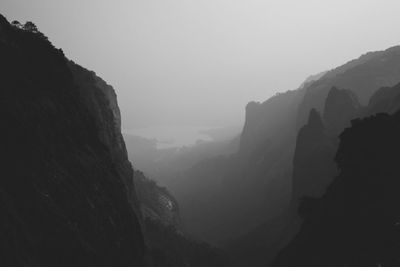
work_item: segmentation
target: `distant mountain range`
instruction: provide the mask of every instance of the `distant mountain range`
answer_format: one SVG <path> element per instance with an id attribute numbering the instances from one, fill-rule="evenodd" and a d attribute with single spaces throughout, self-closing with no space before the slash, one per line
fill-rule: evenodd
<path id="1" fill-rule="evenodd" d="M 239 263 L 248 264 L 251 258 L 251 266 L 264 266 L 295 234 L 301 223 L 296 217 L 297 211 L 293 205 L 293 198 L 300 198 L 312 191 L 311 197 L 321 197 L 337 172 L 333 159 L 338 145 L 337 137 L 344 128 L 350 126 L 350 120 L 361 116 L 366 108 L 370 115 L 382 110 L 378 97 L 391 100 L 392 109 L 385 105 L 386 111 L 395 110 L 398 106 L 394 85 L 400 82 L 400 47 L 393 47 L 383 51 L 368 53 L 337 68 L 309 79 L 297 89 L 278 94 L 262 103 L 250 102 L 246 108 L 246 120 L 240 139 L 239 150 L 229 156 L 220 156 L 206 159 L 184 172 L 179 183 L 179 190 L 173 190 L 181 206 L 181 213 L 188 231 L 195 236 L 216 244 L 225 244 Z M 308 118 L 312 109 L 314 116 L 319 119 Z M 321 178 L 317 185 L 311 181 Z M 320 121 L 319 131 L 315 121 Z M 310 181 L 303 180 L 306 175 Z M 273 234 L 268 228 L 275 229 Z M 382 90 L 388 93 L 381 94 Z"/>
<path id="2" fill-rule="evenodd" d="M 208 142 L 201 142 L 190 148 L 159 150 L 154 141 L 126 135 L 127 149 L 121 131 L 121 118 L 114 89 L 94 73 L 67 59 L 61 49 L 55 48 L 44 34 L 32 23 L 9 22 L 0 14 L 0 120 L 4 126 L 0 132 L 2 165 L 0 184 L 0 266 L 86 266 L 202 267 L 245 266 L 301 267 L 340 266 L 400 266 L 400 168 L 398 163 L 400 146 L 400 46 L 368 53 L 332 70 L 309 77 L 298 89 L 278 94 L 262 103 L 252 102 L 246 106 L 246 120 L 240 136 L 226 141 L 226 132 L 208 134 L 225 138 Z M 138 155 L 130 149 L 140 150 L 143 154 L 139 163 L 155 175 L 163 177 L 168 189 L 149 179 L 145 173 L 133 169 L 128 157 L 135 163 Z M 219 250 L 199 240 L 220 246 Z"/>

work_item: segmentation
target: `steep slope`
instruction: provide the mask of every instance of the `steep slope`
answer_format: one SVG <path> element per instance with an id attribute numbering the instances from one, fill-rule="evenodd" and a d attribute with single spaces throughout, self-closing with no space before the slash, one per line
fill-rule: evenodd
<path id="1" fill-rule="evenodd" d="M 190 239 L 182 232 L 182 228 L 178 204 L 174 198 L 166 188 L 161 187 L 147 177 L 140 171 L 135 171 L 134 181 L 140 205 L 140 209 L 144 218 L 144 232 L 149 254 L 149 266 L 156 267 L 188 267 L 213 267 L 211 266 L 219 267 L 230 266 L 228 259 L 221 251 L 206 244 Z"/>
<path id="2" fill-rule="evenodd" d="M 356 96 L 351 90 L 345 89 L 339 89 L 333 86 L 329 92 L 326 99 L 323 112 L 323 118 L 329 130 L 330 134 L 335 135 L 339 134 L 344 128 L 350 126 L 350 121 L 357 117 L 361 107 Z"/>
<path id="3" fill-rule="evenodd" d="M 143 173 L 139 171 L 135 171 L 134 178 L 135 186 L 140 204 L 140 209 L 142 213 L 144 218 L 149 218 L 149 219 L 161 222 L 163 224 L 172 226 L 177 228 L 181 228 L 181 224 L 178 204 L 174 197 L 170 194 L 166 188 L 158 186 L 155 181 L 148 179 Z"/>
<path id="4" fill-rule="evenodd" d="M 293 122 L 296 118 L 295 114 L 298 106 L 303 96 L 303 90 L 295 90 L 278 94 L 274 96 L 262 103 L 250 102 L 246 107 L 246 114 L 244 127 L 241 135 L 240 146 L 240 153 L 245 154 L 253 153 L 259 149 L 260 145 L 264 144 L 271 140 L 275 143 L 279 144 L 284 140 L 292 135 L 291 129 Z"/>
<path id="5" fill-rule="evenodd" d="M 384 51 L 372 52 L 362 56 L 358 59 L 354 60 L 327 73 L 319 80 L 310 85 L 307 89 L 298 112 L 297 127 L 299 128 L 306 122 L 309 110 L 315 107 L 318 111 L 322 111 L 324 103 L 330 89 L 335 86 L 339 88 L 348 88 L 356 95 L 362 105 L 366 105 L 371 96 L 380 88 L 384 86 L 393 86 L 400 81 L 400 46 L 395 46 Z"/>
<path id="6" fill-rule="evenodd" d="M 331 181 L 336 170 L 333 160 L 335 152 L 335 145 L 333 140 L 329 136 L 325 129 L 325 127 L 319 114 L 314 108 L 310 112 L 308 123 L 300 129 L 297 139 L 295 153 L 293 161 L 293 181 L 292 204 L 296 208 L 299 200 L 304 196 L 313 197 L 319 197 L 323 195 L 327 187 Z"/>
<path id="7" fill-rule="evenodd" d="M 352 127 L 345 130 L 340 137 L 341 142 L 335 159 L 341 173 L 335 180 L 321 199 L 310 199 L 302 204 L 301 211 L 305 221 L 300 232 L 292 242 L 283 250 L 272 266 L 398 266 L 400 262 L 399 254 L 400 248 L 399 244 L 398 213 L 400 200 L 398 192 L 400 172 L 397 155 L 400 148 L 399 136 L 400 132 L 400 112 L 393 115 L 380 114 L 360 120 L 352 120 Z"/>
<path id="8" fill-rule="evenodd" d="M 265 194 L 271 195 L 288 191 L 288 187 L 293 193 L 288 197 L 300 199 L 304 197 L 317 197 L 324 193 L 326 187 L 336 174 L 336 169 L 333 161 L 327 161 L 335 155 L 337 147 L 337 136 L 344 128 L 349 126 L 350 120 L 366 113 L 368 109 L 364 108 L 359 104 L 356 92 L 363 95 L 363 86 L 367 83 L 359 78 L 368 75 L 367 81 L 370 87 L 366 91 L 368 96 L 368 90 L 372 92 L 377 91 L 379 87 L 372 89 L 371 84 L 391 83 L 400 78 L 399 71 L 400 65 L 399 48 L 395 47 L 385 51 L 369 53 L 329 72 L 303 89 L 304 98 L 300 100 L 299 107 L 295 109 L 296 122 L 286 129 L 302 129 L 303 133 L 297 136 L 297 143 L 294 138 L 285 142 L 276 150 L 275 155 L 268 157 L 267 161 L 278 158 L 279 152 L 294 150 L 293 170 L 293 183 L 289 177 L 289 182 L 284 183 L 280 180 L 281 187 L 274 187 L 277 183 L 268 186 L 272 194 L 265 190 Z M 284 206 L 275 201 L 277 207 L 284 209 L 277 218 L 260 225 L 241 237 L 234 240 L 228 247 L 232 254 L 242 266 L 246 266 L 249 255 L 254 259 L 252 266 L 265 266 L 272 255 L 295 235 L 301 222 L 296 209 L 297 201 L 291 203 L 291 205 Z M 306 120 L 298 118 L 308 118 L 309 111 L 314 107 L 323 112 L 325 130 L 318 133 L 307 130 L 308 134 L 304 134 L 302 127 Z M 290 169 L 290 162 L 293 158 L 286 159 L 281 158 L 279 168 Z M 354 85 L 356 90 L 351 87 L 347 89 L 335 89 L 336 82 L 343 84 Z M 393 104 L 386 103 L 381 105 L 394 108 L 398 102 L 392 100 Z M 256 250 L 252 249 L 253 244 L 257 244 Z M 385 93 L 381 97 L 391 98 Z M 259 115 L 260 120 L 263 120 L 263 116 Z M 267 162 L 264 166 L 269 166 Z"/>
<path id="9" fill-rule="evenodd" d="M 301 89 L 305 88 L 309 86 L 315 81 L 319 80 L 320 79 L 326 74 L 327 74 L 327 71 L 325 71 L 320 73 L 312 75 L 311 75 L 300 85 L 299 89 Z"/>
<path id="10" fill-rule="evenodd" d="M 291 91 L 274 96 L 264 103 L 250 103 L 246 108 L 246 122 L 241 136 L 239 152 L 231 155 L 215 157 L 204 160 L 194 166 L 184 173 L 181 182 L 181 191 L 175 194 L 181 206 L 181 211 L 188 231 L 195 236 L 214 243 L 218 243 L 244 233 L 263 222 L 268 218 L 272 218 L 281 212 L 290 199 L 290 161 L 293 151 L 294 129 L 296 114 L 296 105 L 301 99 L 301 92 Z"/>
<path id="11" fill-rule="evenodd" d="M 136 204 L 132 175 L 133 171 L 128 161 L 120 130 L 120 118 L 113 90 L 92 73 L 85 70 L 67 60 L 61 50 L 56 49 L 36 28 L 18 25 L 12 26 L 0 15 L 0 71 L 1 75 L 0 106 L 0 119 L 4 126 L 0 134 L 2 166 L 2 178 L 0 182 L 0 205 L 2 213 L 0 221 L 0 242 L 1 264 L 5 266 L 142 266 L 145 247 L 138 217 L 132 209 Z"/>
<path id="12" fill-rule="evenodd" d="M 396 95 L 400 93 L 397 86 L 390 88 L 383 88 L 378 90 L 376 94 L 380 96 L 375 99 L 372 97 L 370 106 L 364 108 L 360 106 L 355 95 L 351 91 L 343 89 L 332 88 L 329 93 L 325 102 L 324 115 L 324 121 L 325 127 L 322 126 L 322 122 L 314 115 L 315 124 L 319 127 L 310 127 L 310 117 L 308 124 L 302 127 L 298 135 L 293 163 L 294 167 L 293 176 L 293 198 L 291 207 L 286 214 L 279 222 L 283 225 L 277 231 L 281 230 L 280 235 L 276 235 L 281 239 L 290 241 L 298 231 L 301 220 L 299 216 L 303 211 L 303 207 L 297 212 L 300 199 L 306 199 L 320 197 L 324 194 L 329 184 L 336 175 L 337 171 L 333 159 L 338 147 L 337 139 L 338 133 L 342 132 L 346 127 L 350 126 L 350 121 L 358 116 L 364 116 L 367 114 L 375 114 L 379 111 L 384 111 L 376 108 L 391 107 Z M 280 246 L 284 245 L 284 242 L 280 242 Z"/>
<path id="13" fill-rule="evenodd" d="M 302 221 L 297 212 L 298 205 L 301 199 L 305 197 L 318 197 L 322 196 L 336 171 L 336 167 L 333 162 L 335 151 L 335 142 L 329 135 L 319 114 L 315 109 L 311 109 L 307 124 L 301 128 L 297 137 L 296 146 L 293 161 L 293 165 L 291 202 L 282 215 L 258 227 L 246 235 L 230 244 L 229 251 L 239 264 L 236 266 L 245 266 L 250 262 L 252 266 L 265 266 L 273 259 L 277 252 L 285 246 L 296 234 L 299 229 Z"/>
<path id="14" fill-rule="evenodd" d="M 379 112 L 385 112 L 391 114 L 400 109 L 400 83 L 395 86 L 391 87 L 384 87 L 378 90 L 370 99 L 368 107 L 363 113 L 364 116 L 372 115 Z"/>
<path id="15" fill-rule="evenodd" d="M 240 141 L 239 151 L 233 155 L 208 159 L 198 164 L 183 174 L 182 185 L 182 194 L 175 192 L 176 197 L 181 204 L 182 217 L 188 220 L 187 229 L 194 235 L 216 243 L 243 235 L 262 224 L 285 213 L 290 203 L 292 187 L 292 163 L 296 142 L 297 132 L 307 121 L 310 110 L 314 108 L 321 113 L 328 122 L 327 131 L 338 134 L 341 130 L 341 125 L 356 115 L 360 107 L 356 99 L 359 99 L 361 104 L 365 105 L 370 97 L 382 86 L 392 86 L 400 81 L 400 47 L 394 47 L 384 51 L 372 52 L 328 72 L 300 89 L 276 95 L 263 103 L 250 102 L 246 108 L 246 118 Z M 335 102 L 336 92 L 332 92 L 330 99 L 333 107 L 324 108 L 330 89 L 335 86 L 339 88 L 349 88 L 345 91 L 339 90 L 337 99 L 344 102 Z M 341 112 L 342 118 L 336 118 L 332 112 Z"/>

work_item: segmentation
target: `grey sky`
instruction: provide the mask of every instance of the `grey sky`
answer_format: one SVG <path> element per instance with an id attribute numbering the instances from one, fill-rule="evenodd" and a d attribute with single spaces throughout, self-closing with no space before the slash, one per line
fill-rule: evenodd
<path id="1" fill-rule="evenodd" d="M 370 50 L 381 50 L 400 43 L 400 15 L 400 0 L 292 0 L 263 0 L 116 0 L 112 1 L 98 0 L 1 0 L 0 12 L 10 20 L 33 20 L 57 47 L 61 47 L 69 58 L 97 73 L 116 88 L 122 113 L 125 128 L 145 126 L 179 125 L 183 124 L 221 126 L 242 123 L 244 116 L 244 106 L 251 100 L 263 101 L 276 92 L 294 89 L 309 75 L 334 67 Z"/>

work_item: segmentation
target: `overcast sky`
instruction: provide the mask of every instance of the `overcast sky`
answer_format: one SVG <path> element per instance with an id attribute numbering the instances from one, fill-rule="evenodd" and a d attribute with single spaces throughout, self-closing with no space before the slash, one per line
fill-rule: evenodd
<path id="1" fill-rule="evenodd" d="M 32 20 L 69 58 L 86 67 L 93 70 L 116 89 L 122 113 L 125 128 L 168 125 L 222 126 L 242 123 L 244 118 L 244 107 L 250 100 L 263 101 L 277 92 L 296 88 L 309 75 L 335 67 L 368 51 L 381 50 L 400 43 L 400 0 L 394 0 L 239 0 L 40 0 L 1 0 L 0 12 L 10 20 Z"/>

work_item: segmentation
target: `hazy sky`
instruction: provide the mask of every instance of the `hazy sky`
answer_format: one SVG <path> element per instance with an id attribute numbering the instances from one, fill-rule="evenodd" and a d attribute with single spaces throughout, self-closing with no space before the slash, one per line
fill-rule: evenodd
<path id="1" fill-rule="evenodd" d="M 116 89 L 122 113 L 125 128 L 184 124 L 221 126 L 243 123 L 245 104 L 251 100 L 264 101 L 276 92 L 294 89 L 309 75 L 335 67 L 370 50 L 381 50 L 400 43 L 400 0 L 394 0 L 272 0 L 94 0 L 1 0 L 0 12 L 10 20 L 33 20 L 42 32 L 46 34 L 57 47 L 61 47 L 67 56 L 78 63 L 96 72 Z"/>

